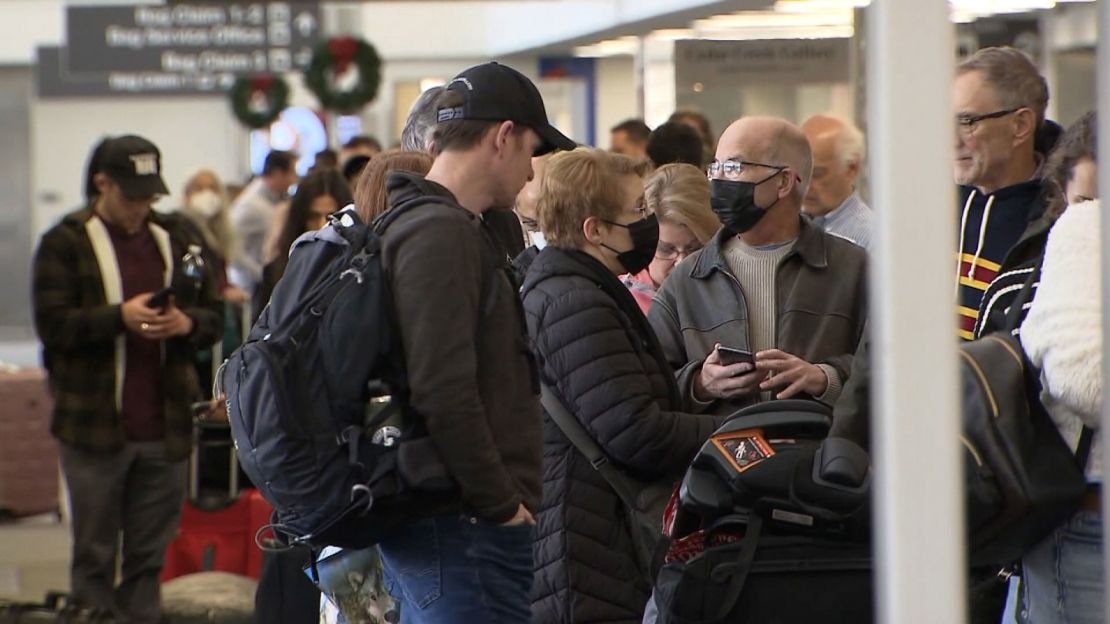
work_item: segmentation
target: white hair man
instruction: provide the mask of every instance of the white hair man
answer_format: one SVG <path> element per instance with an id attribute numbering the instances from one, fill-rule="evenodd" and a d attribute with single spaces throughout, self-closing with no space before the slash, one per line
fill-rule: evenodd
<path id="1" fill-rule="evenodd" d="M 851 241 L 870 250 L 872 235 L 872 211 L 859 197 L 857 186 L 865 155 L 865 140 L 861 131 L 852 123 L 832 115 L 818 114 L 808 119 L 801 127 L 811 147 L 814 161 L 812 178 L 803 205 L 804 212 L 812 217 L 815 223 L 831 233 Z"/>

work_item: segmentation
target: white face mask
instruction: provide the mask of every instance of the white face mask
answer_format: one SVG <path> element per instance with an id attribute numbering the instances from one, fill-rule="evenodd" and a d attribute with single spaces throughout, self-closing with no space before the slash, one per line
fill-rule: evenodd
<path id="1" fill-rule="evenodd" d="M 546 240 L 543 233 L 539 231 L 535 231 L 530 233 L 530 235 L 532 242 L 538 249 L 542 250 L 546 245 Z"/>
<path id="2" fill-rule="evenodd" d="M 188 207 L 206 219 L 214 216 L 220 211 L 223 206 L 223 202 L 221 196 L 213 190 L 205 189 L 192 194 L 188 201 Z"/>

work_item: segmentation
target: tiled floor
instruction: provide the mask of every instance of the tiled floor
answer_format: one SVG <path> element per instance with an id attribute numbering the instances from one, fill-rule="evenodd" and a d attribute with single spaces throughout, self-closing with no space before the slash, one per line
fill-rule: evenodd
<path id="1" fill-rule="evenodd" d="M 21 367 L 34 367 L 40 365 L 39 343 L 32 339 L 11 340 L 0 338 L 0 365 L 9 364 Z"/>
<path id="2" fill-rule="evenodd" d="M 70 541 L 69 526 L 51 514 L 22 520 L 17 522 L 0 524 L 0 599 L 14 599 L 22 601 L 40 601 L 48 590 L 66 591 L 69 585 L 68 572 L 70 553 Z"/>

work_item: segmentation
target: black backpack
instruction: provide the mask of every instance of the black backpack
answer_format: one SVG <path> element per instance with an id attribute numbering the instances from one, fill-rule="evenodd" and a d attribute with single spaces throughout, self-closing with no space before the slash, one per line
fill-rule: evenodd
<path id="1" fill-rule="evenodd" d="M 418 418 L 407 410 L 407 389 L 403 354 L 388 282 L 382 267 L 382 233 L 397 217 L 427 200 L 418 198 L 392 208 L 368 227 L 350 206 L 332 216 L 323 230 L 299 240 L 291 251 L 286 271 L 245 342 L 224 362 L 217 375 L 217 390 L 226 394 L 228 415 L 242 468 L 274 508 L 273 529 L 291 545 L 367 548 L 407 519 L 401 504 L 423 492 L 450 492 L 455 488 Z"/>
<path id="2" fill-rule="evenodd" d="M 1023 307 L 1031 300 L 1040 265 L 1034 267 L 1008 310 L 1005 330 L 960 345 L 964 456 L 970 555 L 972 566 L 1005 566 L 1014 562 L 1075 513 L 1087 488 L 1084 472 L 1093 432 L 1084 426 L 1077 452 L 1071 452 L 1040 400 L 1039 372 L 1030 364 L 1014 331 L 1019 326 Z"/>

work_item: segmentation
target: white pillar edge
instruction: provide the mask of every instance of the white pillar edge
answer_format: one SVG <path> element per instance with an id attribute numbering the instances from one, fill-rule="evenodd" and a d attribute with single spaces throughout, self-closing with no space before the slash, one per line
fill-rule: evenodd
<path id="1" fill-rule="evenodd" d="M 1106 156 L 1110 147 L 1110 126 L 1107 122 L 1107 117 L 1110 113 L 1110 43 L 1106 37 L 1110 30 L 1110 0 L 1098 1 L 1098 35 L 1096 80 L 1098 127 L 1098 181 L 1100 197 L 1110 190 L 1110 157 Z M 1110 247 L 1106 246 L 1110 239 L 1110 220 L 1103 215 L 1101 222 L 1101 268 L 1103 337 L 1102 342 L 1102 397 L 1106 396 L 1106 389 L 1110 387 L 1110 367 L 1105 365 L 1110 348 L 1110 289 L 1106 284 L 1110 271 Z M 1104 598 L 1110 594 L 1110 577 L 1104 573 L 1104 587 L 1103 596 L 1104 622 L 1110 622 L 1110 600 Z M 1102 506 L 1103 536 L 1110 534 L 1110 503 L 1103 495 Z M 1100 431 L 1110 431 L 1110 401 L 1103 400 Z M 1110 457 L 1110 436 L 1102 435 L 1103 457 Z M 1110 550 L 1103 548 L 1103 570 L 1110 570 Z"/>
<path id="2" fill-rule="evenodd" d="M 954 53 L 954 28 L 948 20 L 948 3 L 910 0 L 880 0 L 868 9 L 867 104 L 873 194 L 878 240 L 871 264 L 871 351 L 874 358 L 872 444 L 875 478 L 875 543 L 876 621 L 888 624 L 963 624 L 966 620 L 966 556 L 957 392 L 956 311 L 954 303 L 956 206 L 952 174 L 954 127 L 950 101 Z"/>

